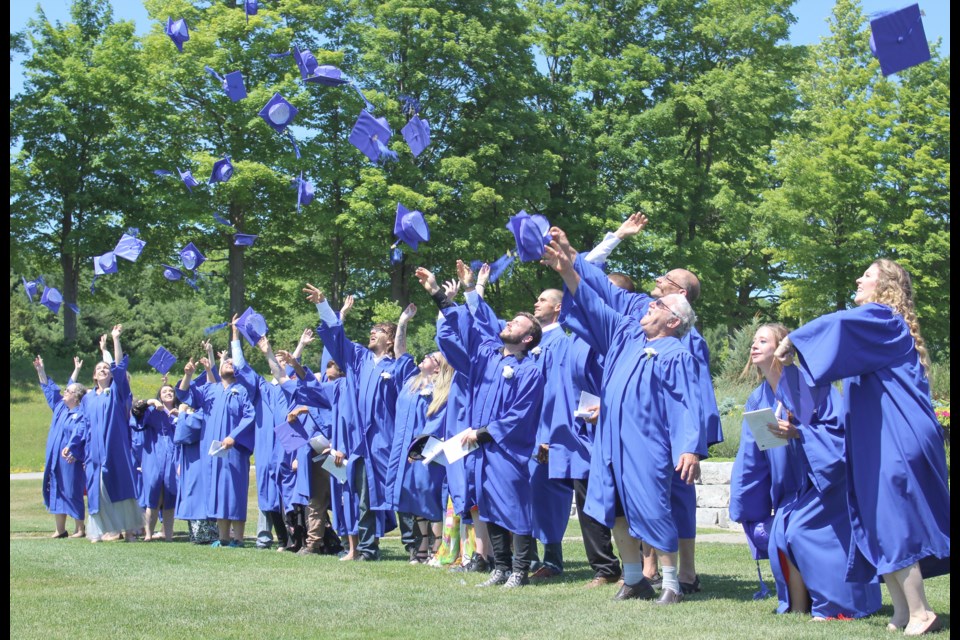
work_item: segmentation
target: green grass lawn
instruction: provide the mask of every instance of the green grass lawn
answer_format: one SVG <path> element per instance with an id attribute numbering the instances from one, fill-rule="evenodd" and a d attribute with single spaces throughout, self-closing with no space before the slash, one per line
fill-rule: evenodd
<path id="1" fill-rule="evenodd" d="M 512 592 L 475 589 L 481 577 L 408 564 L 399 540 L 392 535 L 381 542 L 385 560 L 378 563 L 344 563 L 327 556 L 302 557 L 252 548 L 257 512 L 249 510 L 246 549 L 213 549 L 188 543 L 185 523 L 177 521 L 174 543 L 90 543 L 85 540 L 51 540 L 52 518 L 43 510 L 38 480 L 15 480 L 10 486 L 10 637 L 21 640 L 57 638 L 147 638 L 151 640 L 195 638 L 357 638 L 400 639 L 501 638 L 571 640 L 598 638 L 870 638 L 891 637 L 883 630 L 892 611 L 886 592 L 881 613 L 860 621 L 811 623 L 805 615 L 774 615 L 775 600 L 751 600 L 757 588 L 756 568 L 744 544 L 699 543 L 697 564 L 704 590 L 675 606 L 663 608 L 641 601 L 613 602 L 614 587 L 586 590 L 582 585 L 592 576 L 579 541 L 564 542 L 567 570 L 559 581 Z M 949 637 L 950 591 L 949 575 L 926 581 L 928 599 L 948 628 L 940 637 Z M 567 536 L 579 536 L 576 520 L 571 520 Z M 765 581 L 773 587 L 768 565 L 763 567 Z M 842 567 L 823 567 L 827 571 L 842 571 Z"/>

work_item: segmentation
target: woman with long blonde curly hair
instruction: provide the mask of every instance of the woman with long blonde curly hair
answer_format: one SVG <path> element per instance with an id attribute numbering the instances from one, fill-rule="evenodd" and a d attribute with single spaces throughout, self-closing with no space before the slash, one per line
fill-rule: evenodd
<path id="1" fill-rule="evenodd" d="M 914 309 L 912 284 L 909 274 L 897 263 L 883 258 L 874 262 L 856 282 L 855 309 L 824 315 L 786 336 L 775 353 L 786 363 L 796 354 L 799 367 L 785 367 L 783 390 L 791 396 L 800 414 L 810 414 L 833 380 L 843 379 L 846 433 L 847 505 L 853 531 L 853 543 L 847 569 L 847 581 L 862 582 L 883 577 L 895 609 L 887 627 L 893 632 L 902 629 L 908 637 L 939 630 L 942 623 L 927 603 L 922 579 L 949 572 L 950 538 L 949 494 L 943 432 L 934 414 L 928 377 L 929 360 Z"/>

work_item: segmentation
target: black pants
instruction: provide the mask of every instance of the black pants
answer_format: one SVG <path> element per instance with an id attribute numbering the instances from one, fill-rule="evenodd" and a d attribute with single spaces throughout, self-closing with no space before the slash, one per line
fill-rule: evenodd
<path id="1" fill-rule="evenodd" d="M 512 571 L 525 573 L 529 572 L 531 548 L 534 543 L 533 535 L 525 535 L 513 534 L 506 529 L 492 522 L 486 522 L 493 549 L 496 569 L 508 572 Z"/>
<path id="2" fill-rule="evenodd" d="M 403 546 L 408 552 L 415 551 L 419 546 L 422 536 L 416 523 L 417 518 L 414 514 L 402 512 L 397 512 L 397 520 Z"/>
<path id="3" fill-rule="evenodd" d="M 575 479 L 573 483 L 577 508 L 577 514 L 583 537 L 585 550 L 588 561 L 595 573 L 595 577 L 618 577 L 622 574 L 620 562 L 613 550 L 611 530 L 585 513 L 584 506 L 588 485 L 588 481 Z"/>
<path id="4" fill-rule="evenodd" d="M 289 541 L 288 532 L 283 514 L 279 511 L 270 511 L 265 512 L 268 516 L 269 524 L 272 525 L 276 534 L 277 540 L 279 546 L 287 546 Z"/>

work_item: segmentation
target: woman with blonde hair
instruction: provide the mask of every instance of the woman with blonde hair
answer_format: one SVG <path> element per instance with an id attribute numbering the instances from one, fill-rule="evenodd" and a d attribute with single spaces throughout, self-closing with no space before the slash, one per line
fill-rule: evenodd
<path id="1" fill-rule="evenodd" d="M 441 440 L 443 436 L 445 411 L 453 375 L 453 369 L 442 354 L 434 352 L 424 357 L 418 366 L 418 370 L 401 383 L 397 398 L 395 428 L 388 469 L 387 497 L 392 508 L 398 511 L 400 519 L 412 524 L 413 540 L 409 547 L 411 564 L 426 563 L 431 552 L 429 523 L 443 521 L 442 487 L 446 469 L 438 463 L 423 463 L 410 457 L 408 452 L 415 438 L 426 435 L 432 435 Z M 406 351 L 406 324 L 404 316 L 412 318 L 417 309 L 412 304 L 399 320 L 395 352 L 398 359 L 411 357 Z"/>
<path id="2" fill-rule="evenodd" d="M 845 565 L 849 553 L 851 526 L 847 515 L 843 428 L 839 413 L 841 404 L 838 392 L 832 388 L 810 422 L 799 423 L 780 402 L 785 398 L 780 390 L 784 366 L 774 356 L 775 348 L 789 332 L 782 324 L 763 324 L 756 330 L 743 376 L 757 375 L 760 383 L 748 398 L 744 411 L 776 407 L 776 422 L 767 426 L 770 432 L 784 442 L 783 446 L 761 450 L 745 420 L 731 479 L 730 517 L 744 525 L 756 560 L 768 558 L 776 581 L 779 613 L 793 612 L 808 613 L 816 620 L 860 618 L 876 612 L 881 605 L 880 585 L 845 582 L 844 576 L 828 569 Z"/>
<path id="3" fill-rule="evenodd" d="M 929 359 L 914 308 L 913 289 L 909 274 L 897 263 L 883 258 L 873 263 L 856 282 L 855 309 L 827 314 L 794 331 L 781 341 L 775 355 L 787 365 L 796 354 L 798 368 L 786 367 L 784 390 L 792 399 L 801 422 L 818 409 L 818 402 L 834 380 L 843 380 L 848 510 L 852 526 L 852 542 L 846 577 L 848 581 L 863 582 L 884 578 L 895 610 L 887 628 L 892 631 L 902 629 L 909 637 L 938 630 L 943 625 L 926 600 L 922 579 L 949 572 L 949 564 L 950 546 L 949 494 L 943 432 L 934 414 L 928 377 Z"/>

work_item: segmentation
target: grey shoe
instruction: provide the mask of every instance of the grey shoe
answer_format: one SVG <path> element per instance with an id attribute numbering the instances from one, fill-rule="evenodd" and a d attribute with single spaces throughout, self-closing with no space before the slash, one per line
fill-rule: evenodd
<path id="1" fill-rule="evenodd" d="M 521 571 L 513 571 L 510 575 L 506 582 L 503 584 L 503 588 L 506 589 L 519 588 L 528 585 L 530 581 L 526 573 Z"/>
<path id="2" fill-rule="evenodd" d="M 505 584 L 511 576 L 508 573 L 499 569 L 494 569 L 489 578 L 484 582 L 475 586 L 480 587 L 487 587 Z"/>

